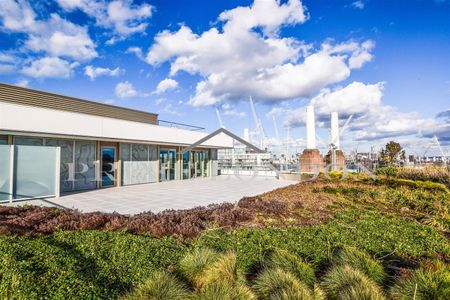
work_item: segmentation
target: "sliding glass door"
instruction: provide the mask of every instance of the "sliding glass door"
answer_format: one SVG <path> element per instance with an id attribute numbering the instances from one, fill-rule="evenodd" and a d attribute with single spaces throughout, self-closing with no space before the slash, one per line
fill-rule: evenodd
<path id="1" fill-rule="evenodd" d="M 191 171 L 190 169 L 191 178 L 205 177 L 209 176 L 209 151 L 207 150 L 205 151 L 192 151 L 191 154 Z"/>
<path id="2" fill-rule="evenodd" d="M 116 152 L 116 148 L 114 147 L 102 147 L 101 150 L 102 166 L 101 164 L 102 172 L 102 178 L 101 185 L 102 187 L 115 186 L 115 168 Z"/>
<path id="3" fill-rule="evenodd" d="M 182 178 L 185 179 L 189 179 L 190 177 L 190 152 L 186 152 L 182 155 L 183 171 Z"/>
<path id="4" fill-rule="evenodd" d="M 176 176 L 175 177 L 176 167 L 176 150 L 174 149 L 160 149 L 160 181 L 162 181 L 175 180 Z"/>

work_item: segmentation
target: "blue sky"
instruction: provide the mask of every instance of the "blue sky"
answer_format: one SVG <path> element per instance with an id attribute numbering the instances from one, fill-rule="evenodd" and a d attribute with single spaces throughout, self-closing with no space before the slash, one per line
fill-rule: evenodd
<path id="1" fill-rule="evenodd" d="M 96 1 L 77 0 L 33 1 L 0 0 L 0 81 L 107 103 L 159 113 L 161 119 L 202 126 L 211 131 L 219 127 L 215 112 L 219 108 L 226 127 L 240 135 L 245 127 L 253 128 L 254 124 L 247 97 L 252 96 L 268 137 L 275 138 L 272 116 L 276 118 L 282 138 L 289 126 L 292 138 L 301 143 L 305 133 L 304 126 L 305 105 L 315 105 L 319 129 L 317 134 L 326 142 L 330 111 L 339 111 L 342 126 L 349 116 L 353 116 L 342 144 L 344 149 L 353 149 L 357 143 L 362 148 L 377 147 L 392 139 L 399 141 L 413 152 L 421 153 L 436 135 L 443 144 L 450 144 L 450 1 L 419 0 L 415 1 L 313 1 L 303 0 L 280 1 L 264 0 L 248 1 L 222 0 L 206 1 L 138 0 Z"/>

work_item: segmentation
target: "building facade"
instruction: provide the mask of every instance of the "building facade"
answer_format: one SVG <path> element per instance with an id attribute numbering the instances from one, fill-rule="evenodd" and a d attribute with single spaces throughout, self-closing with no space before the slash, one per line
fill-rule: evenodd
<path id="1" fill-rule="evenodd" d="M 59 147 L 59 192 L 67 192 L 116 186 L 176 180 L 184 180 L 200 177 L 213 176 L 217 174 L 217 149 L 233 147 L 232 138 L 222 134 L 214 137 L 188 152 L 182 153 L 184 148 L 205 137 L 208 133 L 159 125 L 158 115 L 141 111 L 124 108 L 5 84 L 0 84 L 0 145 L 47 147 Z M 2 178 L 0 178 L 0 190 L 2 185 Z"/>

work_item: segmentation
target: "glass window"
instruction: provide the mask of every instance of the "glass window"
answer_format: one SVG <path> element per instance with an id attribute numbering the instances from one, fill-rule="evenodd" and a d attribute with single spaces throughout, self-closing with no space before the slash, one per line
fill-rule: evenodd
<path id="1" fill-rule="evenodd" d="M 44 145 L 43 140 L 42 138 L 30 137 L 15 136 L 14 139 L 14 145 L 34 146 L 42 146 Z"/>
<path id="2" fill-rule="evenodd" d="M 132 144 L 131 147 L 132 160 L 131 165 L 131 180 L 130 184 L 134 184 L 145 183 L 150 182 L 151 178 L 151 168 L 149 158 L 149 152 L 148 145 L 144 144 Z"/>
<path id="3" fill-rule="evenodd" d="M 182 157 L 183 161 L 183 179 L 189 179 L 190 177 L 190 161 L 189 159 L 190 155 L 190 151 L 183 153 Z"/>
<path id="4" fill-rule="evenodd" d="M 204 158 L 203 167 L 204 165 L 203 172 L 203 176 L 206 177 L 209 175 L 209 151 L 204 151 Z"/>
<path id="5" fill-rule="evenodd" d="M 93 141 L 76 141 L 75 144 L 75 187 L 73 187 L 77 190 L 90 189 L 96 188 L 95 167 L 96 155 L 96 143 Z"/>
<path id="6" fill-rule="evenodd" d="M 50 139 L 46 139 L 46 146 L 53 146 L 61 148 L 60 152 L 60 192 L 66 192 L 74 190 L 74 182 L 69 180 L 69 168 L 70 164 L 73 164 L 74 158 L 74 140 L 64 140 Z"/>
<path id="7" fill-rule="evenodd" d="M 0 145 L 7 145 L 8 143 L 8 137 L 3 135 L 0 135 Z"/>
<path id="8" fill-rule="evenodd" d="M 126 144 L 122 143 L 121 146 L 122 174 L 122 184 L 125 185 L 145 183 L 156 182 L 158 177 L 157 173 L 159 161 L 157 155 L 157 148 L 155 145 L 137 144 Z"/>

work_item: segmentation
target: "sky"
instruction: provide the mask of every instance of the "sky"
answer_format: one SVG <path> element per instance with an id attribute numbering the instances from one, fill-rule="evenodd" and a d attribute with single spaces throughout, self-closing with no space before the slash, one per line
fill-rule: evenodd
<path id="1" fill-rule="evenodd" d="M 276 143 L 275 122 L 279 132 L 279 139 L 291 138 L 301 145 L 305 139 L 305 114 L 307 105 L 314 105 L 319 145 L 326 146 L 331 112 L 338 111 L 342 130 L 341 145 L 344 151 L 378 149 L 389 140 L 399 141 L 411 154 L 441 154 L 434 137 L 441 143 L 444 152 L 450 151 L 450 1 L 440 0 L 351 0 L 347 1 L 303 0 L 278 1 L 272 0 L 239 1 L 235 0 L 151 0 L 147 1 L 129 0 L 102 1 L 72 0 L 0 0 L 0 82 L 12 84 L 157 113 L 160 119 L 200 126 L 211 132 L 221 126 L 215 113 L 218 109 L 226 128 L 240 135 L 245 128 L 256 129 L 248 99 L 251 95 L 268 140 Z"/>

